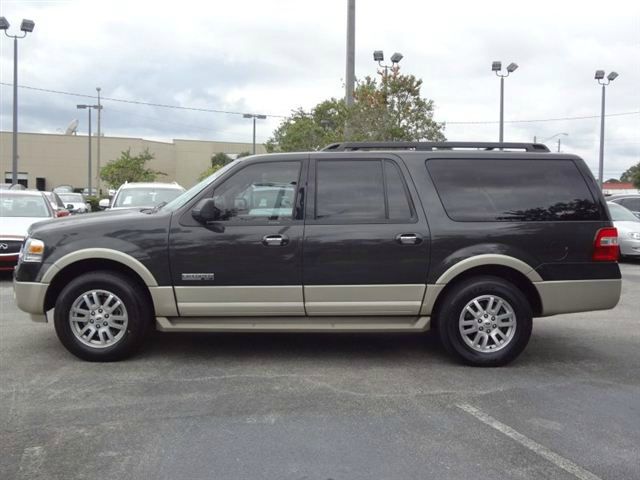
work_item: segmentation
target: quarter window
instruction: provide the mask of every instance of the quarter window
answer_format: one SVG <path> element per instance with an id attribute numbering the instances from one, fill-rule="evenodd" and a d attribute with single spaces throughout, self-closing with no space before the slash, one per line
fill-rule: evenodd
<path id="1" fill-rule="evenodd" d="M 571 160 L 531 160 L 436 159 L 427 161 L 427 166 L 448 216 L 455 221 L 561 221 L 599 220 L 601 216 L 600 211 L 593 198 L 582 175 Z"/>
<path id="2" fill-rule="evenodd" d="M 213 197 L 216 205 L 222 212 L 222 220 L 248 221 L 263 220 L 273 221 L 284 220 L 291 220 L 293 216 L 296 192 L 300 173 L 301 162 L 281 162 L 259 163 L 248 166 L 235 174 L 221 185 L 215 189 Z"/>

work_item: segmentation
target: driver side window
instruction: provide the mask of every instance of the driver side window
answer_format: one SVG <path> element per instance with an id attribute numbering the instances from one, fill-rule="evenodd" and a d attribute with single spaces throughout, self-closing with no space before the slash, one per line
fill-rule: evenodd
<path id="1" fill-rule="evenodd" d="M 246 167 L 235 174 L 212 192 L 215 205 L 221 212 L 220 221 L 245 221 L 266 220 L 273 221 L 293 219 L 295 199 L 301 166 L 299 161 L 257 163 Z"/>

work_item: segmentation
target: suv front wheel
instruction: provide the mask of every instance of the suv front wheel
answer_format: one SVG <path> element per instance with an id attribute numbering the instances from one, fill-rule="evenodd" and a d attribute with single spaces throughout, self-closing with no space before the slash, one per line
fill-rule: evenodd
<path id="1" fill-rule="evenodd" d="M 151 309 L 145 294 L 137 284 L 122 274 L 108 271 L 98 271 L 79 276 L 73 280 L 62 290 L 55 304 L 54 321 L 56 332 L 60 340 L 67 349 L 79 358 L 90 361 L 114 361 L 123 359 L 134 353 L 141 345 L 151 323 Z"/>
<path id="2" fill-rule="evenodd" d="M 512 284 L 497 277 L 483 276 L 466 280 L 453 288 L 444 299 L 436 315 L 439 336 L 445 349 L 469 365 L 494 367 L 505 365 L 517 357 L 526 347 L 532 331 L 532 312 L 529 302 L 520 290 Z"/>

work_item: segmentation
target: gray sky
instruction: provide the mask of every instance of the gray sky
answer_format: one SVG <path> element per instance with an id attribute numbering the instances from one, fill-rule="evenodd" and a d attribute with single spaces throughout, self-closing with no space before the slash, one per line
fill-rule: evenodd
<path id="1" fill-rule="evenodd" d="M 3 0 L 0 8 L 16 32 L 23 17 L 36 21 L 35 31 L 19 43 L 20 85 L 93 95 L 98 85 L 106 97 L 211 109 L 285 115 L 298 106 L 309 108 L 330 96 L 342 97 L 345 62 L 346 0 L 304 1 L 277 0 L 193 1 L 25 1 Z M 457 1 L 442 2 L 357 0 L 356 21 L 356 76 L 376 74 L 371 51 L 382 48 L 388 57 L 395 51 L 403 52 L 402 71 L 424 79 L 423 95 L 436 103 L 436 120 L 449 122 L 445 132 L 449 140 L 498 140 L 498 123 L 463 125 L 454 122 L 496 122 L 498 118 L 499 81 L 490 70 L 491 61 L 516 62 L 521 66 L 506 82 L 506 121 L 600 115 L 600 90 L 593 76 L 595 69 L 616 70 L 620 75 L 607 90 L 607 113 L 640 112 L 640 1 L 579 2 Z M 106 134 L 168 140 L 175 138 L 251 141 L 251 122 L 235 115 L 177 110 L 104 101 L 103 127 Z M 593 169 L 597 168 L 599 119 L 505 124 L 506 141 L 528 141 L 564 132 L 563 151 L 580 154 Z M 53 132 L 64 130 L 72 119 L 80 118 L 80 132 L 86 131 L 86 112 L 79 113 L 74 106 L 91 100 L 20 89 L 20 131 Z M 640 159 L 640 114 L 607 118 L 605 178 L 616 176 Z M 12 83 L 12 42 L 1 36 L 0 82 Z M 11 87 L 0 87 L 0 129 L 11 130 Z M 280 120 L 275 116 L 259 123 L 258 141 L 266 141 Z"/>

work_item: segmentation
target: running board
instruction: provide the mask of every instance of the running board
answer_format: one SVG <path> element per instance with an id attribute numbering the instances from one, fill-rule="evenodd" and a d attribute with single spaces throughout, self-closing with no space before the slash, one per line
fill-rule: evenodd
<path id="1" fill-rule="evenodd" d="M 264 332 L 417 332 L 429 330 L 430 318 L 426 316 L 416 317 L 308 317 L 156 317 L 156 326 L 159 331 L 192 332 L 241 332 L 245 331 Z"/>

